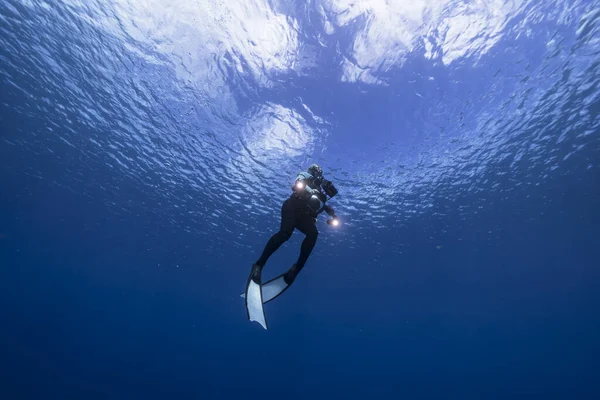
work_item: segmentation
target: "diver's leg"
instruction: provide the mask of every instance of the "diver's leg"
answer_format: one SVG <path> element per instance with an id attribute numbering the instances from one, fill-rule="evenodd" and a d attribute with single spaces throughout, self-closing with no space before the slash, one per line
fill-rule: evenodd
<path id="1" fill-rule="evenodd" d="M 285 279 L 288 284 L 291 284 L 298 274 L 303 268 L 315 245 L 318 237 L 318 231 L 316 227 L 315 220 L 309 215 L 305 215 L 299 219 L 296 225 L 296 228 L 306 235 L 302 243 L 299 257 L 296 263 L 288 271 L 285 275 Z"/>
<path id="2" fill-rule="evenodd" d="M 281 211 L 281 217 L 280 230 L 270 238 L 265 247 L 262 254 L 255 264 L 262 268 L 266 263 L 270 256 L 284 243 L 290 238 L 294 230 L 295 220 L 295 210 L 291 200 L 289 199 L 284 202 Z"/>

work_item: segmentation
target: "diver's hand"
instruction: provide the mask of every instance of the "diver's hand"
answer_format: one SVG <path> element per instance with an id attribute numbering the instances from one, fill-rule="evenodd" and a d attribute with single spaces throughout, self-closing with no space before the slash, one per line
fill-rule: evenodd
<path id="1" fill-rule="evenodd" d="M 335 212 L 333 208 L 330 206 L 326 205 L 325 204 L 324 209 L 328 215 L 333 217 L 335 216 Z"/>

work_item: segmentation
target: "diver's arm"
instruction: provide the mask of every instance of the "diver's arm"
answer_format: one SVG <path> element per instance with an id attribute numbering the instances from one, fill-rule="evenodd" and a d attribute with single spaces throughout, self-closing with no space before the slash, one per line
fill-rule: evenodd
<path id="1" fill-rule="evenodd" d="M 333 208 L 334 207 L 332 207 L 328 205 L 324 205 L 323 208 L 326 213 L 330 216 L 335 216 L 335 212 Z"/>
<path id="2" fill-rule="evenodd" d="M 330 217 L 336 218 L 336 215 L 334 210 L 331 206 L 324 204 L 319 210 L 316 214 L 320 214 L 325 211 Z"/>

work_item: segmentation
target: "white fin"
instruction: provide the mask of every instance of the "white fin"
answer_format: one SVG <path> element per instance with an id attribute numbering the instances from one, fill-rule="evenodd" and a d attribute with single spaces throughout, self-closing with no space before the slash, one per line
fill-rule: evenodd
<path id="1" fill-rule="evenodd" d="M 262 291 L 263 305 L 270 301 L 284 291 L 289 285 L 284 281 L 283 274 L 263 284 L 262 285 Z M 245 298 L 246 294 L 241 292 L 240 297 Z"/>
<path id="2" fill-rule="evenodd" d="M 267 327 L 266 320 L 263 308 L 263 303 L 262 299 L 261 286 L 250 280 L 247 290 L 247 294 L 246 305 L 250 322 L 251 321 L 255 321 L 259 323 L 264 329 L 268 329 Z"/>

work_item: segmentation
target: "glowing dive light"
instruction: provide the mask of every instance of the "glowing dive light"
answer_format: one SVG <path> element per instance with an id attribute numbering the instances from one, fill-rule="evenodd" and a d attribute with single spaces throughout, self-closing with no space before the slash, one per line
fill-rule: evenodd
<path id="1" fill-rule="evenodd" d="M 296 184 L 296 188 L 299 189 L 303 189 L 304 187 L 304 183 L 300 181 L 299 180 Z"/>
<path id="2" fill-rule="evenodd" d="M 328 225 L 338 226 L 339 224 L 339 219 L 338 221 L 337 217 L 335 217 L 326 221 Z"/>

